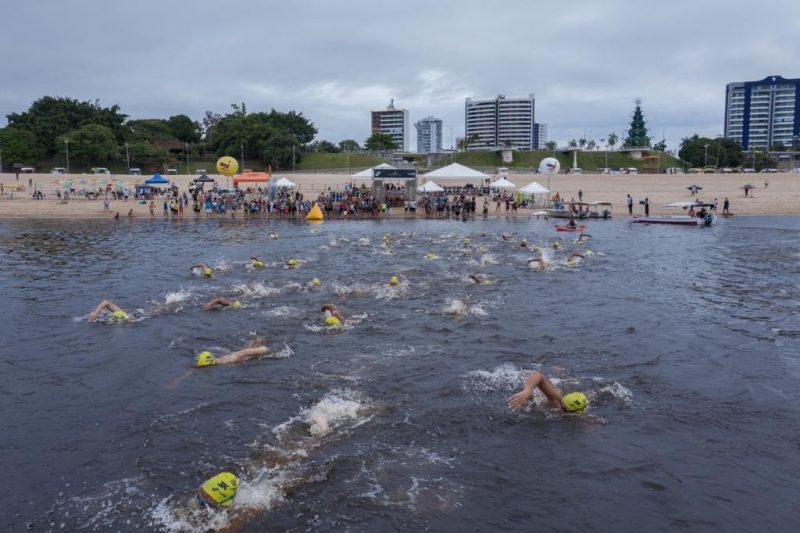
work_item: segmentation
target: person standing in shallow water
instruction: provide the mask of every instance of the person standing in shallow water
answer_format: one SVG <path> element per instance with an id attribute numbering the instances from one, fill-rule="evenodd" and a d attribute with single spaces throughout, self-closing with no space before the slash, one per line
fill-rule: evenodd
<path id="1" fill-rule="evenodd" d="M 725 214 L 730 214 L 729 207 L 730 207 L 730 203 L 728 198 L 726 196 L 723 203 L 723 209 L 722 213 Z"/>
<path id="2" fill-rule="evenodd" d="M 633 199 L 631 195 L 627 193 L 627 203 L 629 214 L 629 215 L 633 216 Z"/>
<path id="3" fill-rule="evenodd" d="M 648 217 L 649 217 L 649 210 L 650 204 L 649 199 L 647 196 L 644 201 L 644 208 L 645 216 Z"/>

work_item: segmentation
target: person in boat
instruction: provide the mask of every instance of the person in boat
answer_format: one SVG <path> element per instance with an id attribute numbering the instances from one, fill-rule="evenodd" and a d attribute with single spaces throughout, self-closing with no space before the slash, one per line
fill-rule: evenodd
<path id="1" fill-rule="evenodd" d="M 264 339 L 260 337 L 256 337 L 242 349 L 220 357 L 215 357 L 211 351 L 203 351 L 196 356 L 195 360 L 197 368 L 216 365 L 233 364 L 256 358 L 265 355 L 270 351 Z"/>
<path id="2" fill-rule="evenodd" d="M 690 206 L 688 212 L 688 216 L 693 217 L 697 216 L 696 215 L 696 213 L 693 207 Z"/>
<path id="3" fill-rule="evenodd" d="M 223 308 L 230 307 L 233 309 L 238 309 L 242 306 L 240 300 L 230 300 L 222 297 L 218 297 L 213 299 L 207 303 L 203 305 L 202 309 L 205 311 L 209 311 L 218 308 Z"/>
<path id="4" fill-rule="evenodd" d="M 577 226 L 574 216 L 571 216 L 567 225 L 570 228 L 576 228 Z"/>
<path id="5" fill-rule="evenodd" d="M 705 206 L 702 206 L 696 214 L 697 217 L 702 219 L 706 217 L 708 215 L 708 211 L 706 210 Z"/>
<path id="6" fill-rule="evenodd" d="M 104 310 L 109 311 L 115 320 L 122 321 L 129 320 L 129 315 L 117 305 L 107 300 L 103 300 L 88 316 L 88 320 L 92 322 L 96 321 Z"/>
<path id="7" fill-rule="evenodd" d="M 545 396 L 553 407 L 559 407 L 567 412 L 580 412 L 584 410 L 588 404 L 586 397 L 582 392 L 573 392 L 565 395 L 557 388 L 540 372 L 534 371 L 526 379 L 523 389 L 508 399 L 508 407 L 515 412 L 519 410 L 532 400 L 534 391 L 537 387 Z"/>

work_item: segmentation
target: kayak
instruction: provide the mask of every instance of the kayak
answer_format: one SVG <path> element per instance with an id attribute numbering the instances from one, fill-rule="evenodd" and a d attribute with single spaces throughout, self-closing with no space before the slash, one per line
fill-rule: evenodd
<path id="1" fill-rule="evenodd" d="M 568 226 L 564 225 L 556 225 L 555 227 L 556 231 L 563 232 L 567 232 L 582 231 L 586 229 L 586 225 L 580 225 L 573 227 Z"/>

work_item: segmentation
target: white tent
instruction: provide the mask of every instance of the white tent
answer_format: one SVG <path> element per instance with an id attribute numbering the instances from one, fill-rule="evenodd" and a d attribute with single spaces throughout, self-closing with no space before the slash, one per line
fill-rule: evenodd
<path id="1" fill-rule="evenodd" d="M 517 187 L 504 177 L 503 177 L 493 182 L 488 186 L 493 189 L 513 189 Z"/>
<path id="2" fill-rule="evenodd" d="M 297 185 L 295 183 L 291 181 L 284 177 L 282 177 L 275 183 L 276 187 L 283 188 L 293 188 Z"/>
<path id="3" fill-rule="evenodd" d="M 449 165 L 427 173 L 424 177 L 428 179 L 482 179 L 488 179 L 490 176 L 465 166 L 458 163 L 453 163 Z"/>
<path id="4" fill-rule="evenodd" d="M 549 193 L 550 191 L 539 183 L 535 181 L 531 183 L 521 188 L 520 187 L 520 192 L 528 194 L 540 194 Z"/>
<path id="5" fill-rule="evenodd" d="M 417 188 L 417 191 L 425 193 L 438 192 L 443 192 L 444 190 L 443 188 L 432 181 L 429 181 Z"/>
<path id="6" fill-rule="evenodd" d="M 395 167 L 385 163 L 370 168 L 352 175 L 351 177 L 354 179 L 368 180 L 373 179 L 374 175 L 374 169 L 395 169 Z"/>

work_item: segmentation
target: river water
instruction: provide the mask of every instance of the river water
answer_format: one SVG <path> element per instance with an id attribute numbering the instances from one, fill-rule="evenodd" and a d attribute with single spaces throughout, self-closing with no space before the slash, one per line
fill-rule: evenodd
<path id="1" fill-rule="evenodd" d="M 622 220 L 589 222 L 590 239 L 582 246 L 544 220 L 325 222 L 319 225 L 278 221 L 7 221 L 0 224 L 0 285 L 3 297 L 0 391 L 3 399 L 1 444 L 5 480 L 0 486 L 2 530 L 64 531 L 151 530 L 186 531 L 228 527 L 245 531 L 423 529 L 442 531 L 618 530 L 796 531 L 800 523 L 800 314 L 800 219 L 791 217 L 735 217 L 707 229 L 632 225 Z M 547 373 L 564 391 L 583 390 L 591 403 L 583 415 L 567 415 L 539 406 L 511 413 L 505 401 L 534 369 Z M 234 513 L 198 511 L 186 503 L 203 481 L 224 468 L 236 471 L 243 478 Z M 220 354 L 239 348 L 257 335 L 266 337 L 273 353 L 241 364 L 192 370 L 194 355 L 204 349 Z M 87 322 L 87 314 L 103 299 L 110 299 L 133 315 L 129 323 Z M 521 239 L 543 247 L 550 266 L 543 272 L 529 268 Z M 344 328 L 323 328 L 319 306 L 335 302 L 347 320 Z M 240 299 L 244 307 L 204 313 L 199 306 L 217 295 Z M 189 265 L 206 262 L 217 269 L 213 280 L 192 276 Z M 567 266 L 566 254 L 581 250 L 587 259 Z M 265 259 L 266 269 L 248 268 L 252 255 Z M 289 257 L 299 259 L 299 268 L 285 268 Z M 392 274 L 402 280 L 396 288 L 387 284 Z"/>

